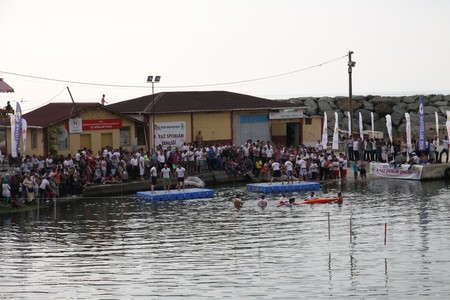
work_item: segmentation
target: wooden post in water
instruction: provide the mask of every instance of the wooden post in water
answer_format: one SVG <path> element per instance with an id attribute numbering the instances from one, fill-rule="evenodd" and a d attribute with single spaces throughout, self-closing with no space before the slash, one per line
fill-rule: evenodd
<path id="1" fill-rule="evenodd" d="M 327 215 L 328 213 L 328 238 L 330 241 L 330 214 L 328 211 Z"/>
<path id="2" fill-rule="evenodd" d="M 385 223 L 384 226 L 384 245 L 386 245 L 387 239 L 387 223 Z"/>
<path id="3" fill-rule="evenodd" d="M 56 197 L 52 200 L 54 200 L 54 219 L 56 223 L 56 204 L 57 202 Z"/>
<path id="4" fill-rule="evenodd" d="M 349 231 L 350 235 L 350 243 L 352 243 L 352 220 L 350 215 L 350 231 L 349 229 L 350 233 Z"/>

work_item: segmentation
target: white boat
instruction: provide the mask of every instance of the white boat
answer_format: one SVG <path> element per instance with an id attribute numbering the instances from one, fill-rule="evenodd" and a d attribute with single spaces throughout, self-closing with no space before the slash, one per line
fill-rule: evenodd
<path id="1" fill-rule="evenodd" d="M 204 188 L 205 186 L 205 182 L 198 177 L 194 176 L 188 176 L 185 180 L 185 186 L 191 186 L 199 188 Z"/>

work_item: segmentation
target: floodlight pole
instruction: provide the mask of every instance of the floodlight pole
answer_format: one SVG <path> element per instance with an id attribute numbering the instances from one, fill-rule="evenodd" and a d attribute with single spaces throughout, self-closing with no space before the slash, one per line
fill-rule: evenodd
<path id="1" fill-rule="evenodd" d="M 349 125 L 350 123 L 349 134 L 352 137 L 353 120 L 353 116 L 352 91 L 352 69 L 355 65 L 355 61 L 354 63 L 351 59 L 351 55 L 353 54 L 353 51 L 349 51 L 348 53 L 349 61 L 348 59 L 348 64 L 349 84 L 349 104 L 350 116 L 350 120 Z"/>
<path id="2" fill-rule="evenodd" d="M 152 142 L 152 146 L 155 151 L 156 151 L 156 147 L 155 143 L 156 139 L 155 126 L 155 105 L 154 86 L 155 81 L 156 83 L 160 81 L 161 76 L 148 76 L 147 81 L 148 82 L 150 82 L 152 86 L 152 137 L 153 135 Z"/>

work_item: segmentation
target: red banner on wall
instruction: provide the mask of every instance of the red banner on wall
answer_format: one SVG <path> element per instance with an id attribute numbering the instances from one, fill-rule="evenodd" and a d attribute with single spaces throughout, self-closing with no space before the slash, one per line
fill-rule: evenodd
<path id="1" fill-rule="evenodd" d="M 122 119 L 118 118 L 116 119 L 107 119 L 87 120 L 83 119 L 82 122 L 82 131 L 98 130 L 117 129 L 121 129 L 122 127 Z"/>

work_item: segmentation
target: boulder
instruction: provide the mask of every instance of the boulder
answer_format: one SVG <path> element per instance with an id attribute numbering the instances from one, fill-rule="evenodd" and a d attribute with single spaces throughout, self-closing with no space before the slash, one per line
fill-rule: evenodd
<path id="1" fill-rule="evenodd" d="M 299 105 L 304 105 L 305 99 L 307 99 L 303 97 L 299 97 L 297 98 L 291 98 L 287 100 L 288 102 Z"/>
<path id="2" fill-rule="evenodd" d="M 361 112 L 362 117 L 363 121 L 364 122 L 370 124 L 371 122 L 371 111 L 363 109 L 360 109 L 356 111 L 355 110 L 354 117 L 359 123 L 359 113 Z M 379 114 L 375 112 L 374 115 L 374 120 L 380 119 L 379 118 Z"/>
<path id="3" fill-rule="evenodd" d="M 317 108 L 318 107 L 317 100 L 316 98 L 310 97 L 304 100 L 304 105 L 308 107 L 313 107 Z"/>
<path id="4" fill-rule="evenodd" d="M 337 103 L 340 109 L 344 111 L 350 111 L 350 102 L 348 98 L 340 100 L 341 101 Z M 352 107 L 353 111 L 354 111 L 361 108 L 362 106 L 361 101 L 357 101 L 354 97 L 352 100 Z"/>
<path id="5" fill-rule="evenodd" d="M 332 108 L 329 104 L 329 102 L 325 101 L 319 101 L 318 103 L 319 111 L 323 112 L 327 112 L 332 110 Z"/>
<path id="6" fill-rule="evenodd" d="M 442 106 L 447 106 L 449 102 L 444 100 L 440 101 L 438 101 L 433 103 L 433 105 L 437 107 Z"/>
<path id="7" fill-rule="evenodd" d="M 407 105 L 405 103 L 401 102 L 399 102 L 399 103 L 392 107 L 392 111 L 395 112 L 397 112 L 403 115 L 406 111 L 407 113 Z"/>
<path id="8" fill-rule="evenodd" d="M 360 103 L 362 103 L 362 108 L 368 110 L 372 111 L 374 110 L 374 106 L 371 102 L 364 100 Z"/>
<path id="9" fill-rule="evenodd" d="M 304 115 L 311 116 L 318 115 L 318 109 L 316 108 L 307 108 L 308 109 L 305 109 L 304 113 L 306 114 Z"/>
<path id="10" fill-rule="evenodd" d="M 397 112 L 393 112 L 395 113 L 392 113 L 391 118 L 393 127 L 398 125 L 401 124 L 402 120 L 403 118 L 404 120 L 404 114 L 405 113 L 401 114 Z"/>
<path id="11" fill-rule="evenodd" d="M 382 102 L 375 105 L 374 110 L 375 112 L 381 115 L 391 114 L 393 111 L 392 107 L 390 104 L 383 102 Z"/>
<path id="12" fill-rule="evenodd" d="M 388 97 L 382 97 L 378 96 L 371 99 L 370 102 L 374 104 L 375 106 L 380 103 L 386 103 L 393 106 L 394 105 L 398 103 L 398 98 Z"/>
<path id="13" fill-rule="evenodd" d="M 418 103 L 410 103 L 408 104 L 407 105 L 407 112 L 418 111 L 418 107 L 419 107 Z"/>
<path id="14" fill-rule="evenodd" d="M 402 97 L 401 101 L 408 104 L 413 103 L 417 103 L 418 101 L 418 96 L 404 96 L 406 97 Z"/>
<path id="15" fill-rule="evenodd" d="M 330 107 L 334 109 L 334 108 L 338 108 L 337 107 L 335 103 L 336 102 L 334 98 L 330 97 L 322 97 L 318 99 L 319 104 L 321 102 L 327 102 Z"/>
<path id="16" fill-rule="evenodd" d="M 343 119 L 344 115 L 339 109 L 334 109 L 336 110 L 327 111 L 328 126 L 331 126 L 334 130 L 335 113 L 336 111 L 338 115 L 338 122 Z"/>
<path id="17" fill-rule="evenodd" d="M 444 97 L 443 95 L 435 95 L 432 97 L 430 97 L 430 102 L 436 105 L 435 102 L 443 101 Z"/>
<path id="18" fill-rule="evenodd" d="M 428 96 L 422 96 L 422 104 L 425 106 L 430 105 L 430 97 Z"/>
<path id="19" fill-rule="evenodd" d="M 406 134 L 406 123 L 402 123 L 396 128 L 398 133 L 398 135 L 402 135 L 402 136 Z M 418 125 L 411 123 L 411 135 L 413 138 L 417 137 L 418 131 Z M 394 137 L 395 139 L 395 136 Z"/>
<path id="20" fill-rule="evenodd" d="M 450 102 L 450 95 L 445 95 L 443 98 L 444 101 L 446 101 Z"/>
<path id="21" fill-rule="evenodd" d="M 439 107 L 440 112 L 446 116 L 447 112 L 446 114 L 446 111 L 450 111 L 450 106 L 441 106 L 443 107 Z"/>
<path id="22" fill-rule="evenodd" d="M 437 108 L 433 106 L 425 106 L 424 109 L 424 113 L 427 114 L 433 114 L 433 116 L 435 112 L 439 112 L 440 110 Z"/>
<path id="23" fill-rule="evenodd" d="M 387 134 L 386 119 L 384 118 L 380 118 L 374 122 L 374 130 L 377 131 L 382 131 L 386 136 Z"/>

